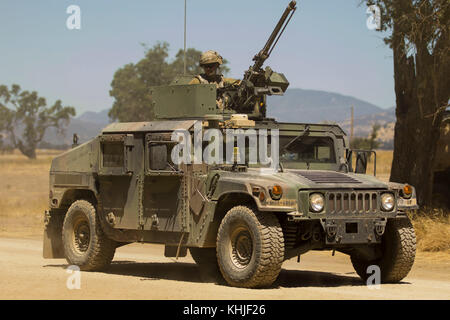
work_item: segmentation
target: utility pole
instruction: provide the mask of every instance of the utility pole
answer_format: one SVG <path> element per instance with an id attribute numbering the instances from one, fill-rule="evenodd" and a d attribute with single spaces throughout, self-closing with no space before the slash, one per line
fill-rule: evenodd
<path id="1" fill-rule="evenodd" d="M 186 75 L 186 10 L 187 5 L 186 4 L 187 0 L 185 0 L 184 3 L 185 3 L 184 10 L 184 75 Z"/>
<path id="2" fill-rule="evenodd" d="M 350 144 L 352 143 L 354 134 L 354 107 L 352 104 L 351 109 L 351 115 L 350 132 Z"/>

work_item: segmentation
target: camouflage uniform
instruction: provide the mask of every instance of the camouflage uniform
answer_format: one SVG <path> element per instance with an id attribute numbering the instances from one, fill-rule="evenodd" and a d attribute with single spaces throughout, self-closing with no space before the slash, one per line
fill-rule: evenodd
<path id="1" fill-rule="evenodd" d="M 220 74 L 214 74 L 209 76 L 205 73 L 203 73 L 194 77 L 188 84 L 216 84 L 217 88 L 222 88 L 222 87 L 235 84 L 235 85 L 239 85 L 240 81 L 235 79 L 222 77 L 224 76 Z M 212 64 L 217 64 L 219 67 L 223 62 L 222 57 L 215 51 L 210 50 L 203 53 L 200 59 L 200 66 L 204 68 L 205 65 Z M 217 106 L 223 110 L 223 102 L 222 98 L 217 98 Z"/>
<path id="2" fill-rule="evenodd" d="M 201 74 L 196 76 L 188 83 L 191 84 L 210 84 L 215 83 L 217 86 L 217 88 L 221 88 L 227 85 L 235 84 L 239 84 L 240 81 L 235 79 L 230 78 L 226 78 L 222 75 L 221 74 L 217 74 L 212 77 L 209 77 L 205 74 Z"/>

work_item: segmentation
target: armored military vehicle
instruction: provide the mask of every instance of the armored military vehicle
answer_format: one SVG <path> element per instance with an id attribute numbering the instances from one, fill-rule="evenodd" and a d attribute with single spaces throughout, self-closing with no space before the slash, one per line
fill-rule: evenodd
<path id="1" fill-rule="evenodd" d="M 368 266 L 379 266 L 381 282 L 399 282 L 409 273 L 415 258 L 415 233 L 405 210 L 417 208 L 415 189 L 407 184 L 385 183 L 366 173 L 367 157 L 365 152 L 350 150 L 346 134 L 339 126 L 326 124 L 284 123 L 266 117 L 266 96 L 283 94 L 289 85 L 285 76 L 262 66 L 295 10 L 295 2 L 291 1 L 265 46 L 254 58 L 254 62 L 238 85 L 220 88 L 213 84 L 187 85 L 188 79 L 180 77 L 170 85 L 153 88 L 151 93 L 155 120 L 147 122 L 110 124 L 97 137 L 58 156 L 52 162 L 50 174 L 49 210 L 45 213 L 44 258 L 63 258 L 85 270 L 100 270 L 110 265 L 117 247 L 135 242 L 164 244 L 166 257 L 184 257 L 189 252 L 197 264 L 219 270 L 229 285 L 249 288 L 270 286 L 277 278 L 284 260 L 297 257 L 311 250 L 332 250 L 348 254 L 357 273 L 364 279 L 369 277 Z M 218 97 L 226 104 L 216 104 Z M 357 158 L 354 169 L 352 158 Z"/>

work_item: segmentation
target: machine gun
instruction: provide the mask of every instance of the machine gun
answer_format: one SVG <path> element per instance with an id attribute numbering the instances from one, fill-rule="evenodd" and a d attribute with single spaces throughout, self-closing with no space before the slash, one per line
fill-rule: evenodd
<path id="1" fill-rule="evenodd" d="M 266 67 L 265 70 L 261 69 L 266 59 L 267 60 L 285 29 L 296 9 L 296 1 L 291 1 L 287 7 L 265 45 L 253 58 L 254 64 L 245 71 L 244 76 L 239 85 L 225 87 L 218 89 L 218 94 L 222 96 L 226 108 L 232 109 L 239 113 L 254 113 L 265 116 L 265 110 L 259 110 L 265 107 L 265 95 L 282 95 L 290 84 L 283 74 L 274 72 L 270 67 Z"/>

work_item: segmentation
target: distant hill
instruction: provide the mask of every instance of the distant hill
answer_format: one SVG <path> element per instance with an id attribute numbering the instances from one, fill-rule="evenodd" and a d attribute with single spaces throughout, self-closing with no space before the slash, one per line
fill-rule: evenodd
<path id="1" fill-rule="evenodd" d="M 355 125 L 354 130 L 355 136 L 367 137 L 370 133 L 374 123 L 379 123 L 382 127 L 379 133 L 379 139 L 387 147 L 392 146 L 393 134 L 393 129 L 395 121 L 395 108 L 383 109 L 375 105 L 353 97 L 325 91 L 297 89 L 288 89 L 284 96 L 274 96 L 268 97 L 268 117 L 273 118 L 283 122 L 336 123 L 340 125 L 349 136 L 350 130 L 350 107 L 354 106 Z M 86 141 L 98 135 L 101 131 L 110 121 L 108 117 L 108 109 L 98 112 L 88 111 L 73 119 L 67 129 L 65 136 L 58 135 L 55 130 L 48 130 L 44 138 L 46 142 L 57 145 L 66 144 L 71 146 L 73 133 L 77 133 L 81 143 Z"/>
<path id="2" fill-rule="evenodd" d="M 378 140 L 382 143 L 382 147 L 391 149 L 393 145 L 395 119 L 395 107 L 384 109 L 362 100 L 353 97 L 325 91 L 298 89 L 288 89 L 283 96 L 274 96 L 268 97 L 268 117 L 274 118 L 280 121 L 291 122 L 330 123 L 337 123 L 350 136 L 351 105 L 354 107 L 354 133 L 355 137 L 368 137 L 372 130 L 372 126 L 376 123 L 380 124 L 381 128 L 378 133 Z"/>
<path id="3" fill-rule="evenodd" d="M 69 125 L 66 130 L 66 134 L 64 136 L 57 133 L 57 131 L 52 128 L 48 129 L 46 133 L 43 140 L 48 143 L 55 145 L 71 145 L 73 140 L 73 134 L 76 133 L 79 138 L 79 143 L 82 143 L 98 135 L 104 127 L 109 124 L 110 121 L 108 117 L 108 109 L 98 112 L 89 111 L 84 113 L 77 117 L 71 120 Z"/>
<path id="4" fill-rule="evenodd" d="M 268 117 L 272 117 L 281 121 L 298 122 L 323 122 L 321 121 L 336 122 L 344 121 L 350 118 L 350 109 L 353 104 L 355 117 L 359 117 L 384 112 L 382 108 L 362 100 L 353 97 L 325 91 L 298 89 L 290 89 L 282 96 L 272 96 L 268 97 Z"/>
<path id="5" fill-rule="evenodd" d="M 75 118 L 79 121 L 88 122 L 94 123 L 105 124 L 109 123 L 109 119 L 108 115 L 109 109 L 105 109 L 105 110 L 98 112 L 89 111 L 82 114 L 79 117 Z"/>

